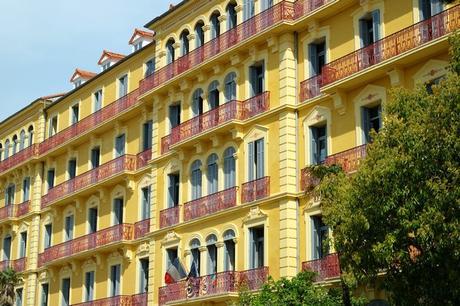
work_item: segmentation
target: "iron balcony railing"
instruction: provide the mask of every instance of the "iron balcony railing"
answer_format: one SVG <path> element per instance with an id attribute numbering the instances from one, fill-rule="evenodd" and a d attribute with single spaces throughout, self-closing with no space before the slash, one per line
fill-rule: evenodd
<path id="1" fill-rule="evenodd" d="M 305 271 L 311 271 L 316 273 L 317 275 L 315 278 L 316 281 L 324 281 L 328 279 L 340 277 L 340 268 L 339 261 L 337 253 L 326 255 L 326 256 L 320 259 L 308 261 L 302 263 L 302 269 Z"/>
<path id="2" fill-rule="evenodd" d="M 18 218 L 28 213 L 30 209 L 30 201 L 26 201 L 22 203 L 15 205 L 8 205 L 1 208 L 0 209 L 0 221 L 8 218 L 12 218 L 13 217 Z"/>
<path id="3" fill-rule="evenodd" d="M 179 223 L 179 220 L 180 206 L 174 206 L 160 211 L 160 228 L 163 228 L 171 226 Z"/>
<path id="4" fill-rule="evenodd" d="M 147 235 L 150 231 L 150 218 L 148 218 L 135 223 L 134 226 L 134 239 L 138 239 L 143 237 Z"/>
<path id="5" fill-rule="evenodd" d="M 205 216 L 207 216 L 226 209 L 236 206 L 237 187 L 233 187 L 207 196 L 202 197 L 198 199 L 188 202 L 184 204 L 184 221 L 188 221 Z"/>
<path id="6" fill-rule="evenodd" d="M 148 302 L 148 296 L 146 292 L 142 294 L 132 295 L 133 296 L 125 295 L 120 295 L 112 297 L 85 302 L 80 303 L 76 304 L 72 304 L 72 306 L 147 306 Z"/>
<path id="7" fill-rule="evenodd" d="M 14 167 L 30 159 L 35 156 L 39 156 L 39 145 L 37 144 L 32 144 L 32 145 L 10 156 L 6 159 L 0 161 L 0 173 L 1 173 Z"/>
<path id="8" fill-rule="evenodd" d="M 245 183 L 242 186 L 241 199 L 242 203 L 246 203 L 254 201 L 268 197 L 270 194 L 270 178 L 271 177 L 267 176 L 262 178 Z"/>
<path id="9" fill-rule="evenodd" d="M 25 271 L 27 262 L 27 258 L 25 257 L 22 258 L 14 260 L 5 260 L 0 262 L 0 271 L 3 271 L 7 269 L 8 267 L 12 269 L 17 272 L 21 272 Z"/>

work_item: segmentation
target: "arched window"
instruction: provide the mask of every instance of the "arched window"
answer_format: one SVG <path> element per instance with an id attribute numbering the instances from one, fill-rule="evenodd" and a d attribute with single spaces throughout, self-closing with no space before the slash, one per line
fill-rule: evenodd
<path id="1" fill-rule="evenodd" d="M 208 261 L 207 270 L 207 274 L 209 275 L 217 273 L 217 247 L 216 245 L 217 241 L 217 237 L 213 234 L 212 234 L 207 237 L 206 241 L 208 258 L 207 263 Z"/>
<path id="2" fill-rule="evenodd" d="M 24 130 L 23 129 L 20 133 L 19 150 L 20 151 L 24 149 L 25 147 L 25 139 L 26 135 Z"/>
<path id="3" fill-rule="evenodd" d="M 170 39 L 169 39 L 166 45 L 167 59 L 167 64 L 174 62 L 175 58 L 175 51 L 174 46 L 175 42 L 173 38 L 172 38 Z"/>
<path id="4" fill-rule="evenodd" d="M 191 181 L 191 186 L 192 190 L 191 195 L 193 200 L 200 198 L 201 198 L 202 194 L 202 173 L 201 168 L 202 164 L 200 160 L 197 160 L 192 163 L 191 168 L 191 175 L 190 173 Z"/>
<path id="5" fill-rule="evenodd" d="M 244 0 L 243 5 L 243 17 L 244 21 L 245 21 L 251 18 L 255 15 L 255 0 Z"/>
<path id="6" fill-rule="evenodd" d="M 219 105 L 219 92 L 218 88 L 219 86 L 219 82 L 216 80 L 211 83 L 208 88 L 208 101 L 209 107 L 210 109 L 214 109 L 218 107 Z"/>
<path id="7" fill-rule="evenodd" d="M 224 152 L 224 189 L 232 188 L 232 187 L 236 186 L 236 164 L 234 155 L 236 150 L 232 147 L 228 147 Z"/>
<path id="8" fill-rule="evenodd" d="M 5 142 L 4 157 L 5 160 L 9 158 L 9 154 L 10 142 L 8 138 Z"/>
<path id="9" fill-rule="evenodd" d="M 181 55 L 183 56 L 189 53 L 189 39 L 188 41 L 189 32 L 188 30 L 184 30 L 181 34 L 180 36 L 181 46 Z"/>
<path id="10" fill-rule="evenodd" d="M 203 96 L 203 91 L 200 87 L 199 89 L 195 90 L 192 97 L 192 109 L 193 117 L 195 117 L 201 115 L 203 112 L 203 101 L 202 94 Z"/>
<path id="11" fill-rule="evenodd" d="M 30 126 L 28 129 L 28 146 L 31 146 L 33 143 L 34 130 L 33 126 Z"/>
<path id="12" fill-rule="evenodd" d="M 201 262 L 200 257 L 200 253 L 199 249 L 201 245 L 199 240 L 195 237 L 190 243 L 191 260 L 191 264 L 190 273 L 193 275 L 200 276 L 200 268 Z"/>
<path id="13" fill-rule="evenodd" d="M 237 16 L 236 7 L 237 5 L 235 1 L 231 1 L 227 6 L 226 10 L 227 14 L 227 25 L 229 30 L 235 28 L 237 25 Z"/>
<path id="14" fill-rule="evenodd" d="M 235 269 L 235 233 L 233 230 L 229 229 L 229 230 L 225 231 L 223 235 L 224 245 L 224 271 L 234 271 Z"/>
<path id="15" fill-rule="evenodd" d="M 207 164 L 207 170 L 208 190 L 208 194 L 213 194 L 218 192 L 218 166 L 217 161 L 218 163 L 218 158 L 217 154 L 213 154 L 208 157 Z"/>
<path id="16" fill-rule="evenodd" d="M 234 72 L 230 72 L 225 78 L 225 91 L 224 93 L 226 101 L 227 102 L 231 101 L 236 100 L 236 86 L 237 88 L 236 79 L 236 73 Z"/>
<path id="17" fill-rule="evenodd" d="M 13 146 L 12 151 L 12 155 L 16 154 L 17 153 L 18 145 L 18 139 L 17 135 L 14 135 L 12 139 L 13 144 L 12 144 Z"/>
<path id="18" fill-rule="evenodd" d="M 210 19 L 211 29 L 211 39 L 217 38 L 220 34 L 220 22 L 219 20 L 220 14 L 219 12 L 215 12 L 211 15 Z"/>
<path id="19" fill-rule="evenodd" d="M 196 48 L 197 48 L 201 47 L 204 43 L 204 30 L 203 32 L 204 23 L 201 21 L 200 21 L 196 24 L 195 29 Z"/>

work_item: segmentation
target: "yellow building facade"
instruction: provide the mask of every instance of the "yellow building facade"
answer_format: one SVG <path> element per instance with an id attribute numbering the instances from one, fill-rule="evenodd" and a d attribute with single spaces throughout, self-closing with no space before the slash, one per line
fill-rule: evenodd
<path id="1" fill-rule="evenodd" d="M 10 267 L 23 273 L 23 283 L 16 288 L 18 305 L 224 305 L 236 301 L 241 285 L 256 291 L 268 277 L 292 277 L 304 268 L 318 272 L 317 282 L 338 284 L 340 271 L 337 258 L 332 249 L 324 245 L 331 232 L 321 219 L 320 199 L 307 192 L 316 184 L 305 167 L 317 163 L 339 164 L 349 173 L 355 171 L 365 154 L 370 130 L 379 130 L 384 123 L 381 115 L 392 87 L 430 87 L 446 74 L 448 63 L 448 35 L 460 27 L 460 6 L 443 4 L 435 0 L 215 0 L 185 0 L 145 25 L 146 30 L 136 30 L 130 40 L 133 52 L 126 56 L 105 50 L 99 60 L 101 72 L 93 73 L 77 69 L 71 79 L 75 88 L 64 94 L 40 98 L 0 123 L 0 246 L 2 250 L 0 268 Z M 179 261 L 193 277 L 169 284 L 165 276 Z M 371 299 L 385 299 L 385 292 L 367 288 L 357 292 Z"/>

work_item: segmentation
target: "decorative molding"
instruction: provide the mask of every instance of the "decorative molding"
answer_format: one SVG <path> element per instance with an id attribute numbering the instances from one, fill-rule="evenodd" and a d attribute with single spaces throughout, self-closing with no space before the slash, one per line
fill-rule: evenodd
<path id="1" fill-rule="evenodd" d="M 334 103 L 334 107 L 340 115 L 344 115 L 346 112 L 346 94 L 340 91 L 338 91 L 330 96 L 332 97 Z"/>
<path id="2" fill-rule="evenodd" d="M 177 234 L 175 231 L 168 231 L 164 238 L 162 239 L 161 243 L 163 246 L 168 245 L 172 245 L 177 244 L 179 243 L 181 238 Z"/>
<path id="3" fill-rule="evenodd" d="M 145 242 L 138 246 L 138 247 L 136 251 L 136 257 L 142 258 L 143 257 L 148 257 L 149 255 L 150 247 L 149 243 Z"/>
<path id="4" fill-rule="evenodd" d="M 402 86 L 404 83 L 404 70 L 399 68 L 395 68 L 387 72 L 388 77 L 389 75 L 390 81 L 392 86 Z"/>
<path id="5" fill-rule="evenodd" d="M 263 212 L 258 206 L 253 206 L 255 207 L 251 207 L 249 212 L 243 220 L 243 224 L 252 223 L 266 220 L 268 217 L 268 215 Z"/>

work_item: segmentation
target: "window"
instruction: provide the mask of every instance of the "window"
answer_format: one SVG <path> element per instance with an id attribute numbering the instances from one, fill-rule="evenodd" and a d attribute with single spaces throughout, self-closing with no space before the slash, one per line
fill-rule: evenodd
<path id="1" fill-rule="evenodd" d="M 51 118 L 49 122 L 49 137 L 51 137 L 57 133 L 57 122 L 58 118 L 59 117 L 55 116 Z"/>
<path id="2" fill-rule="evenodd" d="M 50 223 L 45 225 L 44 234 L 44 249 L 48 249 L 52 244 L 52 224 Z"/>
<path id="3" fill-rule="evenodd" d="M 10 141 L 8 140 L 5 141 L 4 157 L 5 160 L 9 158 L 9 155 Z"/>
<path id="4" fill-rule="evenodd" d="M 265 63 L 261 62 L 259 63 L 254 65 L 249 68 L 250 74 L 250 91 L 251 97 L 253 97 L 263 93 L 264 89 L 264 64 Z"/>
<path id="5" fill-rule="evenodd" d="M 125 75 L 120 78 L 119 79 L 119 98 L 124 97 L 128 92 L 128 77 L 129 76 Z"/>
<path id="6" fill-rule="evenodd" d="M 260 268 L 260 267 L 264 266 L 264 227 L 255 227 L 249 229 L 250 243 L 250 269 Z"/>
<path id="7" fill-rule="evenodd" d="M 90 271 L 85 273 L 85 302 L 88 302 L 93 300 L 94 296 L 94 287 L 95 273 L 94 271 Z"/>
<path id="8" fill-rule="evenodd" d="M 196 274 L 196 276 L 200 276 L 201 260 L 200 254 L 200 250 L 199 249 L 201 245 L 199 240 L 195 238 L 190 242 L 191 260 L 191 271 L 194 267 L 194 272 L 195 273 L 191 272 L 192 274 Z"/>
<path id="9" fill-rule="evenodd" d="M 26 177 L 23 181 L 23 202 L 26 202 L 30 200 L 30 177 Z"/>
<path id="10" fill-rule="evenodd" d="M 191 168 L 191 194 L 192 200 L 195 200 L 202 197 L 202 174 L 201 170 L 202 164 L 200 160 L 197 160 L 192 163 Z"/>
<path id="11" fill-rule="evenodd" d="M 29 139 L 28 139 L 29 141 L 28 146 L 31 146 L 33 143 L 34 130 L 33 126 L 31 126 L 28 128 L 28 132 L 29 136 L 28 134 Z"/>
<path id="12" fill-rule="evenodd" d="M 368 107 L 362 107 L 362 116 L 363 126 L 364 138 L 366 142 L 366 143 L 370 143 L 372 140 L 370 134 L 371 130 L 373 130 L 378 133 L 382 125 L 381 104 L 377 104 L 379 105 Z"/>
<path id="13" fill-rule="evenodd" d="M 14 204 L 15 196 L 15 185 L 13 184 L 9 184 L 7 188 L 5 194 L 5 206 L 11 205 Z"/>
<path id="14" fill-rule="evenodd" d="M 220 36 L 220 20 L 219 22 L 220 13 L 218 12 L 214 12 L 216 13 L 213 13 L 210 19 L 211 27 L 211 39 L 214 39 Z"/>
<path id="15" fill-rule="evenodd" d="M 169 248 L 167 249 L 166 250 L 167 260 L 166 265 L 167 263 L 166 267 L 169 268 L 169 266 L 173 264 L 174 262 L 178 257 L 178 252 L 177 248 Z"/>
<path id="16" fill-rule="evenodd" d="M 14 135 L 12 139 L 13 145 L 12 151 L 12 155 L 16 154 L 17 153 L 18 145 L 18 140 L 17 135 Z"/>
<path id="17" fill-rule="evenodd" d="M 198 89 L 194 91 L 192 98 L 192 109 L 193 117 L 199 116 L 199 115 L 203 114 L 203 97 L 202 99 L 203 94 L 203 90 L 202 89 Z"/>
<path id="18" fill-rule="evenodd" d="M 120 282 L 121 266 L 122 265 L 119 264 L 111 266 L 110 271 L 110 296 L 112 297 L 120 295 Z"/>
<path id="19" fill-rule="evenodd" d="M 101 152 L 100 151 L 100 147 L 94 147 L 91 151 L 91 168 L 93 169 L 99 167 L 100 163 L 100 156 Z"/>
<path id="20" fill-rule="evenodd" d="M 207 164 L 207 170 L 208 190 L 208 194 L 213 194 L 218 192 L 218 164 L 217 166 L 218 156 L 215 154 L 213 154 L 208 157 Z"/>
<path id="21" fill-rule="evenodd" d="M 15 305 L 18 306 L 22 306 L 23 304 L 23 288 L 18 288 L 17 290 L 16 288 L 15 299 L 16 297 Z"/>
<path id="22" fill-rule="evenodd" d="M 26 144 L 25 145 L 25 140 L 26 134 L 24 130 L 23 129 L 20 133 L 19 147 L 19 151 L 22 151 L 24 149 Z"/>
<path id="23" fill-rule="evenodd" d="M 237 88 L 236 79 L 236 73 L 234 72 L 230 72 L 225 78 L 225 91 L 224 93 L 226 102 L 236 100 L 236 86 Z"/>
<path id="24" fill-rule="evenodd" d="M 204 42 L 204 30 L 203 32 L 204 23 L 201 21 L 196 24 L 195 29 L 196 48 L 203 46 Z"/>
<path id="25" fill-rule="evenodd" d="M 125 155 L 125 134 L 120 134 L 122 135 L 117 136 L 115 142 L 115 157 L 117 158 L 122 156 Z"/>
<path id="26" fill-rule="evenodd" d="M 3 243 L 3 260 L 5 261 L 9 261 L 11 258 L 11 245 L 12 239 L 10 235 L 8 235 L 4 238 Z"/>
<path id="27" fill-rule="evenodd" d="M 168 206 L 169 208 L 178 206 L 179 204 L 179 183 L 180 185 L 179 178 L 179 173 L 175 173 L 173 174 L 169 174 L 168 177 Z"/>
<path id="28" fill-rule="evenodd" d="M 144 293 L 148 292 L 149 269 L 149 259 L 147 258 L 143 258 L 139 260 L 139 266 L 140 270 L 139 277 L 140 277 L 139 282 L 139 293 Z"/>
<path id="29" fill-rule="evenodd" d="M 123 224 L 124 212 L 124 200 L 121 198 L 117 198 L 119 199 L 115 199 L 113 204 L 114 220 L 114 225 L 118 225 Z"/>
<path id="30" fill-rule="evenodd" d="M 149 186 L 141 189 L 142 201 L 142 214 L 141 216 L 142 220 L 145 220 L 150 218 L 150 204 L 151 190 L 151 186 Z"/>
<path id="31" fill-rule="evenodd" d="M 312 226 L 312 243 L 313 259 L 320 259 L 329 254 L 327 241 L 328 237 L 328 226 L 324 224 L 321 216 L 311 216 Z"/>
<path id="32" fill-rule="evenodd" d="M 322 69 L 326 62 L 326 49 L 325 42 L 324 38 L 318 42 L 309 44 L 308 49 L 309 47 L 309 55 L 310 73 L 310 77 L 317 76 L 315 75 L 319 75 L 322 73 Z"/>
<path id="33" fill-rule="evenodd" d="M 224 241 L 224 271 L 234 271 L 235 269 L 235 234 L 233 230 L 228 230 L 224 233 L 223 237 Z"/>
<path id="34" fill-rule="evenodd" d="M 48 190 L 54 188 L 55 178 L 55 169 L 49 169 L 47 173 L 47 180 Z"/>
<path id="35" fill-rule="evenodd" d="M 49 284 L 47 283 L 43 283 L 41 286 L 41 306 L 48 306 L 48 302 L 49 288 Z"/>
<path id="36" fill-rule="evenodd" d="M 88 211 L 89 232 L 90 234 L 93 233 L 97 232 L 98 211 L 98 208 L 96 207 L 90 207 Z"/>
<path id="37" fill-rule="evenodd" d="M 93 94 L 94 106 L 94 112 L 95 112 L 99 111 L 102 107 L 102 102 L 103 94 L 102 89 L 97 91 Z"/>
<path id="38" fill-rule="evenodd" d="M 441 0 L 419 0 L 419 7 L 420 21 L 425 20 L 439 13 L 443 10 L 443 5 Z"/>
<path id="39" fill-rule="evenodd" d="M 70 306 L 70 278 L 64 278 L 63 280 L 62 278 L 61 291 L 61 295 L 62 299 L 61 306 Z"/>
<path id="40" fill-rule="evenodd" d="M 327 157 L 328 152 L 327 151 L 327 129 L 325 125 L 320 126 L 310 126 L 311 150 L 311 165 L 317 165 L 323 163 Z"/>
<path id="41" fill-rule="evenodd" d="M 224 151 L 224 189 L 232 188 L 232 187 L 236 186 L 236 164 L 234 155 L 236 150 L 232 147 L 228 148 Z"/>
<path id="42" fill-rule="evenodd" d="M 20 235 L 20 245 L 19 254 L 19 258 L 23 258 L 26 257 L 27 239 L 27 232 L 21 232 Z"/>
<path id="43" fill-rule="evenodd" d="M 138 51 L 138 50 L 142 49 L 143 46 L 142 41 L 139 42 L 134 45 L 134 51 Z"/>
<path id="44" fill-rule="evenodd" d="M 150 120 L 143 124 L 143 142 L 142 147 L 143 151 L 145 151 L 152 148 L 152 136 L 153 122 L 154 121 Z"/>
<path id="45" fill-rule="evenodd" d="M 361 47 L 366 47 L 372 44 L 380 39 L 380 10 L 374 10 L 359 20 L 359 24 L 360 36 Z"/>
<path id="46" fill-rule="evenodd" d="M 237 4 L 234 2 L 230 2 L 232 3 L 229 3 L 226 10 L 228 19 L 227 20 L 227 26 L 229 30 L 235 28 L 237 25 L 237 15 L 236 8 Z"/>
<path id="47" fill-rule="evenodd" d="M 249 150 L 248 159 L 249 170 L 248 177 L 249 181 L 256 180 L 265 177 L 264 164 L 264 140 L 262 137 L 261 139 L 248 143 L 248 152 Z"/>
<path id="48" fill-rule="evenodd" d="M 219 91 L 218 86 L 219 88 L 219 83 L 218 81 L 214 81 L 209 85 L 208 92 L 208 101 L 209 107 L 211 110 L 217 108 L 219 105 Z"/>
<path id="49" fill-rule="evenodd" d="M 267 10 L 269 8 L 273 6 L 273 0 L 262 0 L 261 3 L 261 11 Z"/>
<path id="50" fill-rule="evenodd" d="M 104 71 L 110 68 L 111 64 L 110 62 L 107 62 L 102 65 L 102 70 Z"/>
<path id="51" fill-rule="evenodd" d="M 255 15 L 255 1 L 253 0 L 244 0 L 243 3 L 243 17 L 244 21 L 245 21 L 251 18 Z"/>
<path id="52" fill-rule="evenodd" d="M 207 274 L 209 275 L 217 273 L 217 249 L 216 245 L 217 241 L 217 237 L 215 235 L 211 235 L 206 239 L 207 245 L 208 261 Z"/>
<path id="53" fill-rule="evenodd" d="M 150 59 L 152 60 L 148 60 L 145 64 L 146 68 L 145 73 L 145 77 L 147 77 L 151 75 L 155 72 L 155 59 Z"/>
<path id="54" fill-rule="evenodd" d="M 174 45 L 175 43 L 174 39 L 169 39 L 166 45 L 167 58 L 167 64 L 169 64 L 175 61 L 175 49 Z"/>
<path id="55" fill-rule="evenodd" d="M 68 161 L 68 176 L 69 180 L 74 179 L 76 177 L 77 165 L 77 161 L 76 159 L 72 159 Z"/>
<path id="56" fill-rule="evenodd" d="M 181 108 L 180 104 L 169 105 L 169 117 L 171 128 L 172 129 L 180 124 L 180 118 Z"/>
<path id="57" fill-rule="evenodd" d="M 70 216 L 66 216 L 65 221 L 65 233 L 64 231 L 65 237 L 65 241 L 69 241 L 73 239 L 74 221 L 74 215 L 68 215 Z"/>
<path id="58" fill-rule="evenodd" d="M 181 55 L 183 56 L 189 53 L 189 42 L 188 38 L 189 34 L 188 30 L 184 30 L 181 34 L 180 36 L 181 46 Z"/>
<path id="59" fill-rule="evenodd" d="M 79 106 L 80 105 L 76 104 L 71 107 L 71 125 L 76 124 L 79 120 Z"/>

